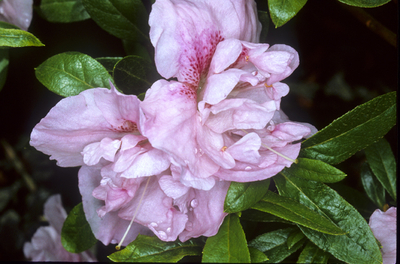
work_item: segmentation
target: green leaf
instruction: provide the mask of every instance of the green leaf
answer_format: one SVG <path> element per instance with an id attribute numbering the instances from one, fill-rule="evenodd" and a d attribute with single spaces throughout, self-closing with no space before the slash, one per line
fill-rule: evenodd
<path id="1" fill-rule="evenodd" d="M 207 238 L 206 243 L 204 247 L 203 252 L 202 262 L 214 262 L 237 263 L 250 263 L 250 255 L 245 235 L 239 220 L 239 217 L 235 214 L 229 214 L 225 219 L 218 232 L 215 236 Z"/>
<path id="2" fill-rule="evenodd" d="M 391 92 L 375 98 L 357 107 L 334 121 L 329 125 L 318 132 L 313 136 L 302 143 L 302 148 L 300 156 L 320 160 L 332 164 L 340 163 L 348 158 L 358 151 L 363 149 L 383 136 L 396 124 L 396 92 Z"/>
<path id="3" fill-rule="evenodd" d="M 294 223 L 283 219 L 274 215 L 257 210 L 250 209 L 242 212 L 241 219 L 254 222 L 279 222 L 294 225 Z"/>
<path id="4" fill-rule="evenodd" d="M 361 170 L 361 178 L 364 189 L 369 198 L 382 210 L 383 210 L 383 206 L 385 205 L 385 190 L 382 185 L 373 174 L 367 163 L 363 163 Z"/>
<path id="5" fill-rule="evenodd" d="M 59 22 L 64 23 L 80 21 L 90 18 L 90 15 L 86 11 L 82 3 L 82 0 L 42 0 L 40 5 L 40 9 L 41 13 L 46 20 L 52 22 Z"/>
<path id="6" fill-rule="evenodd" d="M 256 209 L 265 212 L 275 215 L 289 221 L 291 221 L 297 224 L 305 226 L 323 233 L 335 235 L 342 235 L 346 233 L 341 229 L 329 219 L 323 216 L 304 205 L 295 200 L 291 199 L 287 197 L 281 196 L 270 191 L 269 190 L 266 194 L 259 202 L 252 206 L 252 209 Z"/>
<path id="7" fill-rule="evenodd" d="M 305 239 L 300 240 L 300 241 L 289 249 L 287 245 L 287 241 L 290 235 L 299 228 L 293 227 L 291 228 L 281 229 L 266 233 L 262 234 L 251 241 L 250 240 L 249 247 L 253 247 L 263 252 L 269 259 L 264 263 L 277 263 L 283 261 L 287 257 L 298 250 L 302 245 L 304 243 Z"/>
<path id="8" fill-rule="evenodd" d="M 127 246 L 127 247 L 108 256 L 109 259 L 115 262 L 176 262 L 187 256 L 196 256 L 201 255 L 201 245 L 194 240 L 189 240 L 184 243 L 180 242 L 167 242 L 161 241 L 158 237 L 154 236 L 151 237 L 139 234 L 136 239 Z"/>
<path id="9" fill-rule="evenodd" d="M 311 180 L 322 182 L 331 183 L 337 182 L 343 180 L 347 175 L 338 169 L 322 161 L 304 158 L 298 158 L 298 163 L 293 163 L 290 168 L 285 168 L 285 173 L 306 179 Z"/>
<path id="10" fill-rule="evenodd" d="M 144 6 L 140 0 L 133 0 L 129 1 L 123 0 L 104 0 L 100 1 L 96 0 L 82 0 L 84 7 L 94 21 L 102 28 L 109 33 L 121 39 L 142 40 L 148 40 L 148 23 L 147 25 L 148 17 L 147 12 Z"/>
<path id="11" fill-rule="evenodd" d="M 9 61 L 9 54 L 8 49 L 0 49 L 0 92 L 3 87 L 5 83 L 7 76 Z"/>
<path id="12" fill-rule="evenodd" d="M 306 237 L 304 235 L 300 230 L 297 230 L 295 231 L 289 235 L 288 240 L 287 238 L 287 243 L 288 249 L 290 249 L 294 246 L 301 240 Z"/>
<path id="13" fill-rule="evenodd" d="M 48 59 L 36 68 L 35 75 L 40 82 L 51 91 L 62 96 L 74 96 L 87 89 L 99 87 L 110 88 L 109 81 L 112 81 L 112 77 L 108 73 L 106 69 L 97 61 L 90 56 L 77 52 L 68 52 L 64 53 L 58 54 Z"/>
<path id="14" fill-rule="evenodd" d="M 9 23 L 2 21 L 0 21 L 0 28 L 7 29 L 20 29 L 19 27 Z M 1 3 L 1 0 L 0 1 Z"/>
<path id="15" fill-rule="evenodd" d="M 268 5 L 270 13 L 271 18 L 276 28 L 281 26 L 288 22 L 288 21 L 296 15 L 305 4 L 308 0 L 268 0 Z"/>
<path id="16" fill-rule="evenodd" d="M 270 183 L 269 179 L 266 180 L 253 182 L 240 183 L 238 182 L 231 182 L 230 186 L 227 193 L 224 204 L 224 211 L 230 213 L 239 212 L 247 209 L 260 200 L 264 195 L 267 191 Z"/>
<path id="17" fill-rule="evenodd" d="M 94 246 L 97 241 L 92 232 L 89 224 L 86 219 L 83 209 L 82 202 L 72 209 L 64 223 L 61 234 L 61 241 L 64 248 L 68 251 L 72 253 L 77 253 L 82 252 Z"/>
<path id="18" fill-rule="evenodd" d="M 268 260 L 268 257 L 261 251 L 255 248 L 251 247 L 249 247 L 249 251 L 250 255 L 251 263 L 261 263 Z"/>
<path id="19" fill-rule="evenodd" d="M 316 246 L 311 242 L 309 241 L 301 252 L 299 257 L 297 263 L 327 263 L 330 256 L 330 255 Z"/>
<path id="20" fill-rule="evenodd" d="M 333 190 L 327 186 L 318 182 L 306 180 L 296 177 L 289 177 L 281 172 L 281 175 L 274 177 L 275 182 L 280 194 L 291 198 L 318 212 L 329 219 L 346 232 L 346 235 L 331 235 L 313 230 L 299 225 L 299 227 L 306 236 L 310 240 L 321 249 L 330 253 L 338 259 L 350 263 L 382 263 L 382 256 L 373 234 L 366 221 L 358 212 L 358 211 Z"/>
<path id="21" fill-rule="evenodd" d="M 32 34 L 23 30 L 10 28 L 0 28 L 0 46 L 7 47 L 16 47 L 37 46 L 43 46 L 45 45 L 41 43 L 39 39 L 38 39 Z"/>
<path id="22" fill-rule="evenodd" d="M 397 178 L 396 171 L 396 161 L 389 144 L 384 138 L 383 138 L 378 141 L 367 148 L 365 150 L 366 157 L 372 171 L 383 186 L 388 192 L 395 201 L 397 196 L 396 191 L 396 182 Z"/>
<path id="23" fill-rule="evenodd" d="M 126 94 L 139 94 L 147 91 L 147 89 L 151 87 L 152 84 L 148 81 L 147 81 L 150 77 L 152 69 L 152 64 L 148 61 L 138 56 L 131 55 L 126 57 L 122 59 L 116 64 L 114 68 L 113 75 L 115 82 L 119 88 Z"/>
<path id="24" fill-rule="evenodd" d="M 392 0 L 338 0 L 341 2 L 349 5 L 366 8 L 371 8 L 380 6 L 385 4 L 391 1 Z"/>
<path id="25" fill-rule="evenodd" d="M 262 27 L 260 35 L 260 43 L 266 43 L 267 41 L 267 37 L 269 26 L 269 16 L 267 12 L 265 11 L 258 10 L 258 18 L 262 26 Z"/>
<path id="26" fill-rule="evenodd" d="M 100 58 L 96 58 L 96 59 L 107 71 L 110 75 L 112 75 L 114 70 L 115 64 L 122 59 L 124 58 L 122 57 L 98 57 Z"/>

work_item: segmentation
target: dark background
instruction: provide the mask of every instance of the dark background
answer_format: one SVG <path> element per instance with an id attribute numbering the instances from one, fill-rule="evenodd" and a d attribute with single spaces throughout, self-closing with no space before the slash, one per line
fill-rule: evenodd
<path id="1" fill-rule="evenodd" d="M 23 260 L 22 246 L 24 242 L 29 241 L 38 227 L 45 224 L 40 217 L 43 212 L 43 204 L 49 195 L 60 193 L 67 212 L 81 201 L 77 183 L 77 168 L 61 168 L 56 166 L 54 161 L 49 161 L 48 157 L 29 146 L 29 136 L 32 129 L 62 97 L 47 90 L 35 77 L 34 69 L 49 57 L 67 51 L 78 51 L 94 57 L 109 57 L 126 56 L 121 40 L 107 33 L 91 20 L 66 24 L 46 22 L 35 11 L 29 31 L 41 40 L 45 47 L 10 48 L 10 63 L 6 82 L 0 94 L 0 172 L 0 260 Z M 397 49 L 386 42 L 360 22 L 337 1 L 309 0 L 296 17 L 283 26 L 276 29 L 270 21 L 267 39 L 268 44 L 286 44 L 295 48 L 300 54 L 300 66 L 285 82 L 289 84 L 291 91 L 282 101 L 282 108 L 291 120 L 311 123 L 320 129 L 356 106 L 377 96 L 397 89 Z M 397 2 L 393 1 L 381 7 L 366 10 L 385 26 L 397 34 Z M 359 176 L 359 168 L 364 159 L 361 151 L 338 167 L 348 174 L 346 184 L 362 191 Z M 15 166 L 14 160 L 21 162 L 23 170 L 33 179 L 36 188 L 33 192 L 26 185 L 21 175 L 21 170 Z M 385 137 L 390 143 L 397 159 L 397 129 L 392 129 Z M 17 158 L 11 159 L 5 155 L 5 149 L 11 149 Z M 260 10 L 267 10 L 266 1 L 257 1 Z M 99 259 L 104 259 L 105 255 L 113 250 L 110 246 Z M 41 1 L 35 1 L 36 5 Z"/>

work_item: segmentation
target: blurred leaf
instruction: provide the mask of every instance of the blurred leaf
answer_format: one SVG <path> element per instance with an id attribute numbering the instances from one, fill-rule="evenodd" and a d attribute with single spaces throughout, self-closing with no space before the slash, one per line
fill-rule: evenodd
<path id="1" fill-rule="evenodd" d="M 20 29 L 19 27 L 9 23 L 2 21 L 0 21 L 0 28 L 7 29 Z"/>
<path id="2" fill-rule="evenodd" d="M 140 57 L 151 62 L 152 62 L 152 58 L 149 54 L 145 47 L 140 43 L 137 42 L 133 40 L 127 39 L 123 39 L 122 41 L 125 52 L 129 55 L 135 55 Z"/>
<path id="3" fill-rule="evenodd" d="M 346 4 L 359 7 L 368 8 L 377 7 L 385 4 L 391 1 L 392 0 L 337 0 L 339 1 Z"/>
<path id="4" fill-rule="evenodd" d="M 82 0 L 84 7 L 94 21 L 102 28 L 109 33 L 121 39 L 129 39 L 138 41 L 143 40 L 148 40 L 148 23 L 147 25 L 148 18 L 147 11 L 140 0 L 133 0 L 129 1 L 123 0 L 104 0 L 100 1 L 94 0 Z"/>
<path id="5" fill-rule="evenodd" d="M 297 263 L 327 263 L 330 256 L 330 255 L 316 246 L 310 241 L 309 241 L 301 252 L 299 257 Z"/>
<path id="6" fill-rule="evenodd" d="M 61 234 L 61 241 L 64 248 L 68 251 L 72 253 L 77 253 L 82 252 L 92 247 L 97 241 L 92 232 L 89 224 L 86 219 L 82 203 L 80 203 L 72 209 L 64 223 Z"/>
<path id="7" fill-rule="evenodd" d="M 90 18 L 90 15 L 86 11 L 82 3 L 82 0 L 42 0 L 40 6 L 40 10 L 45 19 L 51 22 L 57 22 L 66 23 L 70 22 L 81 21 Z"/>
<path id="8" fill-rule="evenodd" d="M 270 191 L 268 191 L 264 197 L 258 202 L 252 206 L 252 209 L 256 209 L 265 212 L 273 214 L 286 220 L 291 221 L 297 224 L 305 226 L 318 231 L 324 233 L 335 235 L 342 235 L 346 233 L 342 230 L 329 219 L 319 214 L 313 210 L 295 200 L 291 199 L 287 197 L 281 196 Z"/>
<path id="9" fill-rule="evenodd" d="M 267 11 L 264 11 L 258 10 L 258 18 L 262 26 L 261 30 L 260 39 L 260 43 L 264 43 L 267 42 L 267 37 L 269 26 L 269 16 Z"/>
<path id="10" fill-rule="evenodd" d="M 269 179 L 266 180 L 253 182 L 247 182 L 243 183 L 237 182 L 231 182 L 230 186 L 227 193 L 224 204 L 224 211 L 230 213 L 239 212 L 245 210 L 249 208 L 261 199 L 267 191 L 270 183 Z"/>
<path id="11" fill-rule="evenodd" d="M 385 205 L 385 190 L 382 185 L 375 176 L 374 176 L 367 163 L 362 164 L 361 173 L 361 178 L 364 189 L 369 198 L 382 210 L 384 205 Z"/>
<path id="12" fill-rule="evenodd" d="M 268 257 L 261 251 L 255 248 L 251 247 L 248 247 L 250 255 L 251 263 L 261 263 L 268 260 Z"/>
<path id="13" fill-rule="evenodd" d="M 96 58 L 96 59 L 107 71 L 110 75 L 112 75 L 114 70 L 115 64 L 122 59 L 124 58 L 122 57 L 98 57 L 100 58 Z"/>
<path id="14" fill-rule="evenodd" d="M 396 191 L 396 182 L 397 178 L 396 171 L 396 161 L 393 154 L 390 146 L 388 142 L 383 138 L 366 148 L 365 151 L 366 157 L 372 171 L 383 186 L 388 192 L 392 197 L 395 201 L 397 196 Z"/>
<path id="15" fill-rule="evenodd" d="M 152 70 L 152 64 L 148 61 L 138 56 L 131 55 L 123 58 L 114 66 L 113 76 L 118 88 L 122 90 L 126 94 L 139 94 L 147 91 L 152 85 L 148 80 Z"/>
<path id="16" fill-rule="evenodd" d="M 291 228 L 281 229 L 266 233 L 262 234 L 251 241 L 250 240 L 249 247 L 253 247 L 261 251 L 268 257 L 268 261 L 263 263 L 278 263 L 282 261 L 296 251 L 301 247 L 305 240 L 304 239 L 299 242 L 289 249 L 287 245 L 287 241 L 290 235 L 297 230 L 296 226 Z"/>
<path id="17" fill-rule="evenodd" d="M 189 240 L 184 243 L 180 242 L 167 242 L 161 241 L 158 237 L 154 236 L 151 237 L 139 234 L 136 239 L 127 246 L 127 247 L 108 256 L 109 259 L 115 262 L 176 262 L 187 256 L 196 256 L 201 255 L 202 246 L 193 240 Z"/>
<path id="18" fill-rule="evenodd" d="M 218 232 L 215 236 L 207 238 L 206 243 L 204 247 L 203 252 L 202 262 L 208 262 L 243 263 L 250 263 L 250 255 L 245 235 L 239 220 L 239 217 L 235 214 L 229 214 L 225 219 Z"/>
<path id="19" fill-rule="evenodd" d="M 87 89 L 99 87 L 110 88 L 109 81 L 112 81 L 112 77 L 108 73 L 106 69 L 97 61 L 90 56 L 77 52 L 68 52 L 64 53 L 58 54 L 48 59 L 36 68 L 35 75 L 40 82 L 51 91 L 62 96 L 74 96 Z"/>
<path id="20" fill-rule="evenodd" d="M 323 233 L 302 226 L 298 226 L 306 236 L 310 240 L 321 249 L 330 253 L 340 260 L 350 263 L 382 263 L 382 255 L 372 232 L 364 218 L 360 215 L 356 209 L 347 202 L 338 194 L 334 190 L 323 184 L 318 182 L 306 180 L 296 177 L 289 177 L 282 173 L 279 177 L 274 178 L 275 182 L 280 194 L 291 198 L 318 212 L 322 215 L 328 218 L 346 232 L 346 235 L 331 235 Z"/>
<path id="21" fill-rule="evenodd" d="M 0 92 L 3 87 L 5 83 L 7 76 L 9 61 L 9 54 L 8 49 L 0 49 Z"/>
<path id="22" fill-rule="evenodd" d="M 270 13 L 271 18 L 276 28 L 281 26 L 285 24 L 286 23 L 298 13 L 302 7 L 306 4 L 307 0 L 268 0 L 268 5 Z"/>
<path id="23" fill-rule="evenodd" d="M 294 223 L 283 219 L 274 215 L 264 212 L 258 210 L 250 209 L 242 212 L 241 219 L 254 222 L 279 222 L 294 225 Z"/>
<path id="24" fill-rule="evenodd" d="M 0 46 L 7 47 L 16 47 L 37 46 L 43 46 L 45 45 L 41 43 L 39 39 L 38 39 L 32 34 L 23 30 L 18 29 L 6 28 L 0 28 Z"/>
<path id="25" fill-rule="evenodd" d="M 290 234 L 287 240 L 287 245 L 289 250 L 290 249 L 301 240 L 306 237 L 304 235 L 300 230 L 295 230 L 294 232 Z"/>
<path id="26" fill-rule="evenodd" d="M 335 120 L 330 124 L 302 143 L 302 148 L 300 156 L 320 160 L 332 164 L 340 163 L 348 158 L 358 151 L 363 149 L 383 136 L 396 124 L 396 92 L 391 92 L 375 98 L 359 106 Z"/>
<path id="27" fill-rule="evenodd" d="M 347 175 L 338 169 L 322 161 L 304 158 L 298 158 L 298 163 L 293 163 L 290 168 L 285 168 L 284 171 L 287 175 L 288 174 L 306 179 L 311 180 L 322 182 L 331 183 L 337 182 L 343 180 Z"/>

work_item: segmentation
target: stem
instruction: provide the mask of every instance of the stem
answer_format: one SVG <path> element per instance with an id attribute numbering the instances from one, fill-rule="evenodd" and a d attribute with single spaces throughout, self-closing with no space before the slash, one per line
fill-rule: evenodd
<path id="1" fill-rule="evenodd" d="M 148 184 L 150 180 L 150 178 L 149 176 L 144 189 L 140 199 L 139 202 L 138 206 L 137 206 L 132 219 L 129 225 L 122 238 L 120 242 L 116 247 L 116 250 L 120 250 L 121 246 L 127 235 L 130 229 L 137 214 L 141 204 L 143 198 L 147 188 Z"/>
<path id="2" fill-rule="evenodd" d="M 383 25 L 373 17 L 361 8 L 349 6 L 344 4 L 341 4 L 342 7 L 348 11 L 354 16 L 368 28 L 375 33 L 381 37 L 391 45 L 395 47 L 397 47 L 397 35 Z"/>

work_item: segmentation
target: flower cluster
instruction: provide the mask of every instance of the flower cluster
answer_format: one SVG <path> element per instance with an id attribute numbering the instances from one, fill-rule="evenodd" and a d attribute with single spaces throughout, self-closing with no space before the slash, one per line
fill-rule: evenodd
<path id="1" fill-rule="evenodd" d="M 118 243 L 126 245 L 139 234 L 154 234 L 164 241 L 187 240 L 194 237 L 215 235 L 227 214 L 223 211 L 224 200 L 231 181 L 246 182 L 263 180 L 273 176 L 293 163 L 300 150 L 300 140 L 316 131 L 311 125 L 289 121 L 280 108 L 280 99 L 289 92 L 289 87 L 281 81 L 291 74 L 299 64 L 298 53 L 290 46 L 258 44 L 261 29 L 254 1 L 243 0 L 238 1 L 228 0 L 219 1 L 205 0 L 157 0 L 152 9 L 149 20 L 151 41 L 155 48 L 155 61 L 158 72 L 165 78 L 174 80 L 158 80 L 148 90 L 143 101 L 132 95 L 121 94 L 116 89 L 94 88 L 60 101 L 34 129 L 31 135 L 31 145 L 55 159 L 60 167 L 81 166 L 79 173 L 79 188 L 82 195 L 84 211 L 95 237 L 105 244 Z"/>

